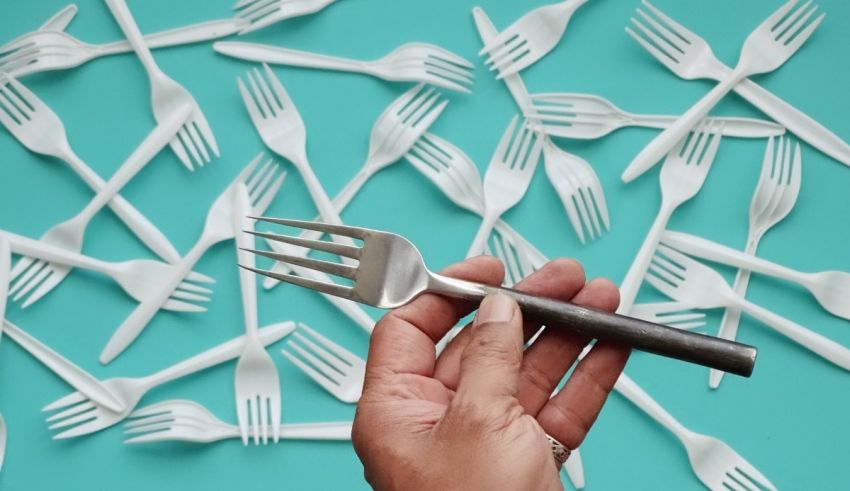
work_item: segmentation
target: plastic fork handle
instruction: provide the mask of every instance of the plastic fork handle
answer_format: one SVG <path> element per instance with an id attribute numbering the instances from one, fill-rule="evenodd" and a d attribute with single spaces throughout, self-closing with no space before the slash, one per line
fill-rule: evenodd
<path id="1" fill-rule="evenodd" d="M 360 61 L 324 55 L 291 49 L 271 46 L 256 43 L 240 42 L 218 42 L 213 45 L 214 50 L 225 55 L 246 60 L 266 63 L 322 69 L 373 74 L 369 63 Z"/>
<path id="2" fill-rule="evenodd" d="M 512 297 L 519 305 L 525 318 L 553 328 L 565 330 L 589 338 L 615 342 L 643 351 L 717 369 L 747 377 L 751 375 L 758 350 L 754 347 L 701 334 L 681 330 L 625 316 L 583 307 L 568 303 L 535 296 L 514 290 L 489 286 L 442 276 L 432 273 L 427 291 L 471 301 L 480 301 L 488 294 L 499 292 Z"/>
<path id="3" fill-rule="evenodd" d="M 850 371 L 850 349 L 820 334 L 810 330 L 790 320 L 772 312 L 763 307 L 740 298 L 736 297 L 733 301 L 731 306 L 739 308 L 750 315 L 776 331 L 845 370 Z"/>
<path id="4" fill-rule="evenodd" d="M 564 465 L 564 469 L 574 488 L 578 490 L 583 489 L 586 484 L 582 456 L 579 448 L 573 449 L 568 459 Z"/>
<path id="5" fill-rule="evenodd" d="M 156 63 L 149 49 L 145 43 L 144 38 L 127 5 L 125 0 L 105 0 L 107 5 L 113 16 L 135 52 L 144 66 L 149 76 L 153 80 L 154 76 L 162 72 Z"/>
<path id="6" fill-rule="evenodd" d="M 614 389 L 633 404 L 644 412 L 654 420 L 675 435 L 687 447 L 687 438 L 692 432 L 681 423 L 656 401 L 648 393 L 626 374 L 622 373 L 615 384 Z"/>
<path id="7" fill-rule="evenodd" d="M 4 231 L 0 231 L 0 237 L 8 240 L 13 253 L 46 261 L 76 268 L 81 268 L 112 276 L 114 274 L 113 265 L 104 261 L 67 250 L 38 240 Z"/>
<path id="8" fill-rule="evenodd" d="M 180 260 L 180 254 L 166 236 L 136 208 L 117 193 L 107 204 L 119 218 L 136 236 L 148 238 L 147 246 L 162 259 L 173 264 Z M 105 186 L 106 182 L 72 151 L 63 156 L 63 160 L 73 169 L 89 187 L 97 193 Z"/>
<path id="9" fill-rule="evenodd" d="M 773 122 L 759 119 L 734 117 L 724 117 L 720 118 L 711 118 L 712 121 L 723 122 L 723 135 L 726 136 L 740 138 L 767 138 L 784 134 L 786 129 L 782 126 Z M 633 125 L 649 128 L 665 129 L 671 126 L 678 118 L 675 116 L 627 114 L 631 120 Z"/>
<path id="10" fill-rule="evenodd" d="M 247 25 L 243 19 L 224 19 L 198 23 L 174 29 L 144 35 L 143 39 L 148 49 L 152 49 L 179 46 L 213 40 L 232 35 L 238 32 Z M 123 40 L 110 43 L 106 43 L 98 46 L 100 56 L 132 52 L 134 47 L 127 41 Z"/>
<path id="11" fill-rule="evenodd" d="M 292 440 L 305 440 L 346 441 L 351 439 L 352 422 L 330 422 L 326 423 L 284 424 L 280 426 L 280 434 L 281 438 Z"/>
<path id="12" fill-rule="evenodd" d="M 489 213 L 485 213 L 485 214 L 477 232 L 467 252 L 466 259 L 483 253 L 485 244 L 499 217 L 497 214 Z"/>
<path id="13" fill-rule="evenodd" d="M 69 4 L 55 14 L 39 27 L 38 31 L 57 31 L 61 32 L 65 30 L 70 23 L 75 17 L 78 11 L 76 4 Z"/>
<path id="14" fill-rule="evenodd" d="M 727 94 L 731 91 L 737 83 L 749 74 L 743 69 L 738 69 L 730 74 L 728 78 L 718 84 L 684 114 L 680 117 L 678 121 L 658 135 L 645 147 L 637 155 L 622 174 L 622 180 L 627 183 L 638 177 L 654 166 L 697 126 L 701 120 L 707 116 L 712 108 Z"/>
<path id="15" fill-rule="evenodd" d="M 661 239 L 662 243 L 684 253 L 736 268 L 747 270 L 799 284 L 805 287 L 810 288 L 809 275 L 792 269 L 734 249 L 700 237 L 680 232 L 665 231 Z"/>
<path id="16" fill-rule="evenodd" d="M 120 412 L 125 409 L 125 404 L 120 400 L 98 380 L 15 325 L 7 321 L 3 321 L 5 331 L 8 336 L 37 360 L 74 388 L 95 402 L 113 411 Z"/>
<path id="17" fill-rule="evenodd" d="M 234 233 L 237 257 L 240 265 L 255 268 L 254 254 L 247 251 L 255 249 L 254 236 L 246 232 L 253 231 L 254 221 L 247 217 L 252 214 L 252 208 L 246 185 L 238 182 L 233 193 L 234 203 L 233 215 L 234 219 Z M 243 306 L 246 336 L 250 340 L 256 343 L 258 334 L 258 311 L 256 286 L 257 278 L 253 272 L 240 267 L 238 273 Z"/>
<path id="18" fill-rule="evenodd" d="M 735 92 L 745 99 L 774 120 L 787 128 L 790 132 L 832 158 L 846 165 L 850 165 L 850 145 L 812 118 L 754 82 L 750 80 L 744 80 L 734 88 Z"/>
<path id="19" fill-rule="evenodd" d="M 243 335 L 226 342 L 144 378 L 148 391 L 152 388 L 206 369 L 239 357 L 246 342 L 246 337 Z M 287 321 L 259 329 L 259 339 L 263 346 L 269 346 L 292 333 L 297 325 L 291 321 Z"/>

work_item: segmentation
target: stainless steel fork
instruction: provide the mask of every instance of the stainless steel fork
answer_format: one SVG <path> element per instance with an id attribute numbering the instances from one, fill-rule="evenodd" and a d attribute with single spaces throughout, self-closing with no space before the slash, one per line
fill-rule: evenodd
<path id="1" fill-rule="evenodd" d="M 362 228 L 284 219 L 258 218 L 266 222 L 334 234 L 347 235 L 364 243 L 359 248 L 323 241 L 259 232 L 253 234 L 272 240 L 347 257 L 358 260 L 357 267 L 322 260 L 263 251 L 251 251 L 264 257 L 317 270 L 352 281 L 352 286 L 319 282 L 287 274 L 279 274 L 250 267 L 246 269 L 286 282 L 382 308 L 396 308 L 411 301 L 423 293 L 430 292 L 471 301 L 480 301 L 490 293 L 500 292 L 515 299 L 528 319 L 550 326 L 558 325 L 592 338 L 616 341 L 638 349 L 748 376 L 752 371 L 757 350 L 752 347 L 613 314 L 508 290 L 442 276 L 428 270 L 420 253 L 407 239 L 395 234 Z"/>

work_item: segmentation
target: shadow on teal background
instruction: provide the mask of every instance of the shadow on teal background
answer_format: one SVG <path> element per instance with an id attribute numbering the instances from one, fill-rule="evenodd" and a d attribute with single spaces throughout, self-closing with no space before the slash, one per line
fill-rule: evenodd
<path id="1" fill-rule="evenodd" d="M 72 441 L 52 442 L 39 408 L 69 391 L 67 387 L 6 339 L 0 346 L 0 406 L 10 429 L 7 458 L 0 485 L 5 490 L 90 489 L 354 489 L 367 488 L 359 462 L 348 443 L 286 442 L 271 448 L 243 448 L 237 440 L 210 446 L 181 444 L 123 447 L 120 427 Z M 745 317 L 739 339 L 762 349 L 753 379 L 728 377 L 716 393 L 707 388 L 707 369 L 635 353 L 627 371 L 689 428 L 724 439 L 783 489 L 837 489 L 846 486 L 846 458 L 850 453 L 847 410 L 848 375 Z M 473 96 L 448 94 L 452 102 L 431 131 L 462 147 L 483 169 L 515 108 L 507 90 L 475 60 L 480 44 L 469 12 L 476 3 L 453 0 L 344 0 L 315 16 L 284 22 L 245 37 L 249 40 L 365 59 L 379 57 L 406 41 L 436 42 L 478 64 Z M 106 278 L 78 271 L 34 307 L 23 311 L 12 305 L 7 317 L 99 377 L 148 374 L 241 333 L 243 328 L 232 242 L 210 250 L 196 268 L 218 279 L 209 312 L 198 315 L 159 314 L 129 351 L 108 367 L 100 367 L 96 357 L 113 331 L 135 305 Z M 244 111 L 234 80 L 253 65 L 218 55 L 206 44 L 155 52 L 162 69 L 193 92 L 211 123 L 223 152 L 220 159 L 191 174 L 168 151 L 161 154 L 122 192 L 185 252 L 196 241 L 209 205 L 239 170 L 264 147 Z M 523 74 L 531 92 L 568 91 L 600 94 L 629 112 L 680 114 L 712 86 L 707 82 L 685 82 L 670 74 L 622 32 L 638 1 L 592 0 L 575 14 L 561 46 Z M 550 256 L 574 256 L 584 262 L 589 275 L 621 280 L 659 206 L 657 169 L 626 187 L 617 176 L 655 132 L 630 128 L 592 142 L 559 142 L 594 165 L 605 188 L 614 230 L 589 246 L 580 246 L 542 169 L 523 202 L 505 218 Z M 109 176 L 152 127 L 148 81 L 136 57 L 123 54 L 72 70 L 31 76 L 24 80 L 65 122 L 73 148 L 103 176 Z M 356 75 L 276 67 L 307 125 L 311 161 L 330 194 L 335 194 L 365 159 L 371 125 L 387 104 L 409 87 Z M 582 448 L 589 489 L 701 489 L 677 441 L 619 396 L 614 395 Z M 349 223 L 395 231 L 415 241 L 435 269 L 461 259 L 477 228 L 477 218 L 453 206 L 409 165 L 401 161 L 373 179 L 344 215 Z M 803 270 L 849 269 L 849 170 L 804 145 L 803 184 L 796 210 L 764 239 L 760 255 Z M 828 18 L 802 51 L 777 72 L 757 80 L 843 137 L 850 138 L 847 91 L 850 2 L 822 0 Z M 93 195 L 63 164 L 31 154 L 6 133 L 0 131 L 0 228 L 35 237 L 78 212 Z M 746 235 L 748 206 L 760 169 L 764 141 L 725 140 L 702 194 L 679 210 L 670 226 L 742 249 Z M 722 60 L 733 65 L 745 36 L 780 3 L 772 0 L 656 1 L 658 6 L 708 40 Z M 306 322 L 362 356 L 366 353 L 367 336 L 320 297 L 298 288 L 282 287 L 260 295 L 261 323 L 290 319 Z M 824 313 L 805 291 L 756 277 L 749 298 L 845 344 L 850 344 L 849 325 Z M 355 412 L 322 391 L 278 355 L 280 343 L 272 350 L 282 375 L 285 422 L 346 420 Z M 155 390 L 141 405 L 174 398 L 197 399 L 223 419 L 234 421 L 232 363 Z M 129 3 L 143 31 L 150 32 L 229 16 L 231 0 L 195 1 L 134 0 Z M 107 210 L 91 223 L 85 253 L 111 261 L 151 256 Z M 0 1 L 0 43 L 36 27 L 65 4 L 63 0 Z M 68 31 L 88 42 L 118 40 L 120 32 L 101 0 L 79 0 L 80 13 Z M 316 214 L 297 172 L 292 171 L 269 215 L 309 218 Z M 542 1 L 482 0 L 481 4 L 500 29 Z M 734 94 L 722 102 L 714 114 L 758 116 Z M 710 315 L 708 332 L 715 332 L 720 312 Z"/>

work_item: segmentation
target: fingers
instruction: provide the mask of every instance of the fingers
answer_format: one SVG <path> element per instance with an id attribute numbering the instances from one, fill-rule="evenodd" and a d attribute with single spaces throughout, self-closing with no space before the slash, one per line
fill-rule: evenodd
<path id="1" fill-rule="evenodd" d="M 496 293 L 487 296 L 481 304 L 469 332 L 469 340 L 461 356 L 459 381 L 456 398 L 485 405 L 491 402 L 515 398 L 518 389 L 519 375 L 523 347 L 522 318 L 519 308 L 515 301 L 504 294 Z"/>
<path id="2" fill-rule="evenodd" d="M 519 398 L 520 403 L 528 414 L 536 416 L 549 399 L 552 392 L 575 361 L 588 342 L 586 338 L 574 335 L 559 329 L 551 329 L 547 328 L 525 352 L 521 368 Z M 617 288 L 610 280 L 596 279 L 588 283 L 571 301 L 573 304 L 614 312 L 619 304 L 619 293 Z"/>
<path id="3" fill-rule="evenodd" d="M 572 299 L 582 288 L 585 283 L 585 277 L 584 270 L 578 262 L 570 259 L 558 259 L 549 262 L 540 269 L 516 285 L 515 289 L 532 294 L 565 301 Z M 457 387 L 460 370 L 460 362 L 461 354 L 469 340 L 469 334 L 468 329 L 464 329 L 446 348 L 438 359 L 434 373 L 434 377 L 442 382 L 447 387 L 453 389 Z M 530 337 L 540 328 L 539 324 L 529 322 L 524 324 L 524 340 Z"/>
<path id="4" fill-rule="evenodd" d="M 625 366 L 630 352 L 630 348 L 610 343 L 598 342 L 579 363 L 562 390 L 545 404 L 538 414 L 537 419 L 543 429 L 554 438 L 572 450 L 579 447 L 601 410 L 607 397 Z"/>
<path id="5" fill-rule="evenodd" d="M 367 367 L 367 388 L 370 377 L 380 372 L 387 373 L 407 373 L 432 376 L 435 360 L 435 343 L 452 327 L 475 307 L 474 303 L 452 299 L 432 294 L 424 294 L 408 304 L 386 314 L 377 324 L 371 337 Z M 496 258 L 481 256 L 448 267 L 441 274 L 452 277 L 496 286 L 502 282 L 504 272 L 501 264 Z"/>

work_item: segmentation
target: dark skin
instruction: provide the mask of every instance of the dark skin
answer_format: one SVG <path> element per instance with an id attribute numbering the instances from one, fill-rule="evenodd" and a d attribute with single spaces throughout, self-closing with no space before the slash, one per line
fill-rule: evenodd
<path id="1" fill-rule="evenodd" d="M 505 295 L 491 295 L 482 303 L 471 327 L 463 330 L 437 358 L 435 344 L 462 318 L 479 306 L 429 293 L 387 314 L 377 325 L 372 335 L 363 394 L 358 407 L 352 436 L 355 449 L 364 464 L 366 478 L 376 490 L 498 489 L 502 490 L 563 489 L 545 434 L 574 450 L 585 438 L 628 359 L 629 348 L 600 341 L 581 359 L 564 387 L 549 399 L 566 372 L 575 364 L 588 339 L 559 330 L 547 329 L 524 351 L 523 345 L 541 326 L 523 320 L 517 305 Z M 586 283 L 583 268 L 573 260 L 561 259 L 552 261 L 515 287 L 520 291 L 613 312 L 620 301 L 617 287 L 608 280 L 598 279 Z M 458 263 L 441 272 L 445 275 L 495 286 L 501 284 L 504 273 L 502 265 L 496 258 L 481 256 Z"/>

